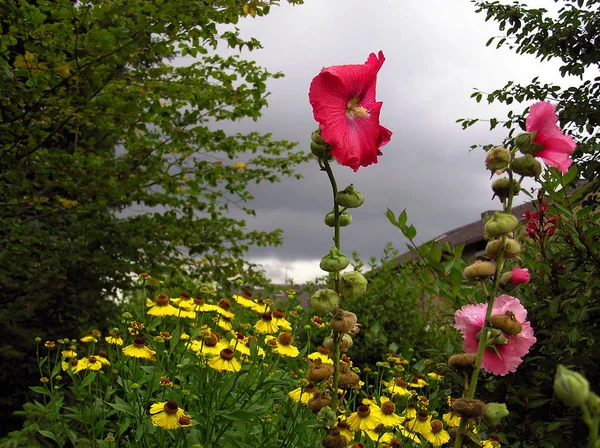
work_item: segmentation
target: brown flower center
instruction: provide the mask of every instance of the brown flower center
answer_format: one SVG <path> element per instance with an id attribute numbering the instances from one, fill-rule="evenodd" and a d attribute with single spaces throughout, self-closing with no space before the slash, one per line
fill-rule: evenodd
<path id="1" fill-rule="evenodd" d="M 209 347 L 214 347 L 217 345 L 218 341 L 218 339 L 216 335 L 214 334 L 212 334 L 204 340 L 204 345 L 208 346 Z"/>
<path id="2" fill-rule="evenodd" d="M 421 421 L 423 422 L 427 420 L 428 416 L 427 412 L 425 411 L 419 411 L 417 415 L 417 418 Z"/>
<path id="3" fill-rule="evenodd" d="M 440 433 L 443 429 L 443 425 L 441 421 L 436 419 L 431 421 L 432 432 L 435 434 Z"/>
<path id="4" fill-rule="evenodd" d="M 167 414 L 171 415 L 177 413 L 178 409 L 178 406 L 176 402 L 174 401 L 167 401 L 164 406 L 164 410 Z"/>
<path id="5" fill-rule="evenodd" d="M 138 337 L 134 339 L 133 344 L 136 348 L 143 348 L 145 345 L 145 341 L 143 337 Z"/>
<path id="6" fill-rule="evenodd" d="M 389 401 L 387 401 L 383 403 L 382 402 L 381 409 L 384 415 L 391 415 L 395 413 L 396 408 L 393 402 Z"/>
<path id="7" fill-rule="evenodd" d="M 270 345 L 273 346 L 277 346 L 277 340 L 275 339 L 270 339 L 266 342 Z"/>
<path id="8" fill-rule="evenodd" d="M 178 423 L 183 426 L 187 426 L 190 425 L 191 421 L 191 418 L 188 416 L 184 416 L 186 415 L 179 417 Z"/>
<path id="9" fill-rule="evenodd" d="M 271 313 L 267 313 L 269 312 L 262 314 L 262 319 L 265 321 L 269 322 L 272 321 L 272 317 Z"/>
<path id="10" fill-rule="evenodd" d="M 228 348 L 221 350 L 220 355 L 221 358 L 227 361 L 229 361 L 233 359 L 234 357 L 234 353 L 232 349 Z"/>
<path id="11" fill-rule="evenodd" d="M 189 299 L 189 295 L 186 293 L 181 293 L 180 296 L 180 298 L 185 300 Z"/>
<path id="12" fill-rule="evenodd" d="M 157 306 L 167 306 L 169 303 L 169 299 L 168 297 L 163 295 L 159 295 L 156 299 L 155 303 L 156 303 Z"/>
<path id="13" fill-rule="evenodd" d="M 90 363 L 93 364 L 97 362 L 97 358 L 93 356 L 91 356 L 88 358 Z"/>
<path id="14" fill-rule="evenodd" d="M 274 310 L 273 311 L 273 317 L 277 318 L 279 319 L 284 318 L 285 314 L 284 313 L 281 309 L 276 309 Z"/>
<path id="15" fill-rule="evenodd" d="M 206 301 L 205 300 L 202 296 L 196 296 L 194 299 L 194 303 L 197 305 L 201 306 L 205 304 Z"/>
<path id="16" fill-rule="evenodd" d="M 365 418 L 369 416 L 370 414 L 370 407 L 366 405 L 362 405 L 358 407 L 357 412 L 358 416 Z"/>
<path id="17" fill-rule="evenodd" d="M 218 306 L 223 309 L 227 311 L 228 310 L 231 308 L 231 304 L 229 300 L 225 299 L 221 299 L 218 303 Z"/>
<path id="18" fill-rule="evenodd" d="M 277 340 L 281 345 L 288 346 L 291 344 L 292 340 L 292 336 L 291 334 L 286 332 L 282 332 L 278 337 Z"/>
<path id="19" fill-rule="evenodd" d="M 161 332 L 160 335 L 161 336 L 164 338 L 169 339 L 171 338 L 171 336 L 169 332 Z"/>
<path id="20" fill-rule="evenodd" d="M 98 356 L 100 356 L 104 358 L 107 358 L 108 356 L 107 352 L 105 351 L 99 351 L 98 354 Z"/>
<path id="21" fill-rule="evenodd" d="M 319 346 L 318 348 L 318 352 L 323 355 L 327 355 L 327 357 L 330 353 L 330 349 L 327 348 L 323 346 Z"/>
<path id="22" fill-rule="evenodd" d="M 314 393 L 314 392 L 316 388 L 314 384 L 312 383 L 310 383 L 306 385 L 303 390 L 306 393 Z"/>
<path id="23" fill-rule="evenodd" d="M 395 382 L 395 385 L 402 388 L 406 388 L 408 385 L 408 384 L 405 380 L 401 378 L 397 378 Z"/>

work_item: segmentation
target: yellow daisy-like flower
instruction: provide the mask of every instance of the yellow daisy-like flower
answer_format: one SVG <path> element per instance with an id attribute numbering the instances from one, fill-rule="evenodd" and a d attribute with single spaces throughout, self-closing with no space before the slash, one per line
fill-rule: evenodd
<path id="1" fill-rule="evenodd" d="M 73 358 L 77 356 L 77 354 L 75 351 L 68 349 L 70 350 L 63 350 L 61 353 L 62 357 L 65 358 Z"/>
<path id="2" fill-rule="evenodd" d="M 357 411 L 353 413 L 347 418 L 347 422 L 350 427 L 355 431 L 363 431 L 374 430 L 381 422 L 380 418 L 372 414 L 370 410 L 370 406 L 366 405 L 362 405 L 358 407 Z"/>
<path id="3" fill-rule="evenodd" d="M 247 357 L 251 356 L 250 346 L 253 341 L 256 345 L 257 340 L 254 336 L 244 337 L 244 335 L 240 333 L 237 333 L 236 338 L 230 340 L 229 346 L 235 350 L 239 352 L 243 355 Z M 259 356 L 263 357 L 265 354 L 265 352 L 262 348 L 257 346 L 257 352 Z"/>
<path id="4" fill-rule="evenodd" d="M 234 355 L 234 351 L 230 348 L 226 348 L 221 351 L 219 355 L 212 358 L 208 361 L 208 365 L 214 369 L 218 371 L 236 372 L 241 369 L 241 364 L 237 360 Z"/>
<path id="5" fill-rule="evenodd" d="M 385 425 L 380 424 L 373 430 L 369 430 L 365 431 L 368 437 L 372 440 L 381 443 L 388 443 L 394 438 L 394 434 L 390 432 L 385 432 Z"/>
<path id="6" fill-rule="evenodd" d="M 132 326 L 128 327 L 128 331 L 131 335 L 135 335 L 139 334 L 144 327 L 144 324 L 140 322 L 136 321 L 133 321 L 129 324 Z"/>
<path id="7" fill-rule="evenodd" d="M 169 401 L 153 404 L 150 408 L 151 419 L 153 426 L 169 430 L 173 430 L 179 428 L 179 420 L 185 413 L 183 409 L 180 409 L 175 401 Z"/>
<path id="8" fill-rule="evenodd" d="M 196 312 L 211 312 L 216 311 L 216 307 L 215 305 L 207 304 L 205 298 L 201 296 L 196 296 L 193 300 L 194 306 L 193 310 Z"/>
<path id="9" fill-rule="evenodd" d="M 267 302 L 261 299 L 260 299 L 256 301 L 255 300 L 254 305 L 251 309 L 255 312 L 261 314 L 268 313 L 270 310 L 270 304 Z"/>
<path id="10" fill-rule="evenodd" d="M 77 366 L 72 370 L 76 373 L 82 370 L 87 370 L 98 371 L 105 365 L 111 365 L 105 358 L 98 356 L 89 356 L 82 359 L 78 361 Z"/>
<path id="11" fill-rule="evenodd" d="M 418 396 L 417 399 L 417 405 L 419 409 L 422 409 L 427 410 L 429 404 L 429 400 L 427 397 L 423 396 Z"/>
<path id="12" fill-rule="evenodd" d="M 147 312 L 148 315 L 160 317 L 173 316 L 175 317 L 179 315 L 179 310 L 170 304 L 170 301 L 168 297 L 163 295 L 159 295 L 154 302 L 148 298 L 146 300 L 146 306 L 150 308 Z"/>
<path id="13" fill-rule="evenodd" d="M 431 420 L 431 416 L 428 415 L 426 411 L 419 411 L 415 419 L 410 420 L 409 422 L 405 423 L 405 427 L 412 432 L 418 433 L 424 436 L 432 431 Z"/>
<path id="14" fill-rule="evenodd" d="M 316 387 L 311 382 L 303 387 L 298 387 L 300 388 L 295 389 L 288 393 L 288 396 L 296 402 L 300 401 L 304 404 L 307 404 L 309 400 L 313 397 L 316 391 Z"/>
<path id="15" fill-rule="evenodd" d="M 113 345 L 122 346 L 124 342 L 122 338 L 120 337 L 119 333 L 115 333 L 110 336 L 105 337 L 105 341 L 109 344 Z"/>
<path id="16" fill-rule="evenodd" d="M 407 407 L 402 414 L 406 419 L 407 420 L 412 420 L 416 418 L 417 416 L 416 404 L 412 402 L 410 404 L 409 402 Z"/>
<path id="17" fill-rule="evenodd" d="M 218 303 L 217 307 L 214 310 L 222 316 L 231 319 L 235 318 L 234 313 L 230 312 L 231 305 L 230 301 L 226 299 L 221 299 Z"/>
<path id="18" fill-rule="evenodd" d="M 335 426 L 340 432 L 340 434 L 348 440 L 348 444 L 354 440 L 355 435 L 354 433 L 348 424 L 344 421 L 338 421 L 336 425 Z"/>
<path id="19" fill-rule="evenodd" d="M 444 429 L 441 421 L 436 419 L 431 421 L 432 432 L 424 435 L 425 439 L 429 442 L 435 447 L 437 446 L 441 446 L 447 443 L 450 439 L 449 433 Z"/>
<path id="20" fill-rule="evenodd" d="M 388 427 L 397 427 L 405 421 L 405 417 L 402 417 L 396 414 L 396 407 L 394 403 L 386 397 L 380 397 L 381 407 L 381 420 L 384 425 Z"/>
<path id="21" fill-rule="evenodd" d="M 209 337 L 205 337 L 201 340 L 196 340 L 192 343 L 193 345 L 192 350 L 198 353 L 199 356 L 210 357 L 218 357 L 223 349 L 229 348 L 228 344 L 224 341 L 222 341 L 217 333 L 211 333 Z"/>
<path id="22" fill-rule="evenodd" d="M 389 382 L 387 388 L 387 392 L 393 395 L 410 396 L 414 392 L 407 390 L 408 384 L 403 378 L 397 378 L 391 382 Z"/>
<path id="23" fill-rule="evenodd" d="M 274 334 L 279 331 L 279 327 L 273 321 L 272 314 L 267 312 L 262 315 L 261 319 L 254 326 L 254 328 L 257 332 L 265 334 Z"/>
<path id="24" fill-rule="evenodd" d="M 237 295 L 233 295 L 232 297 L 239 305 L 249 309 L 251 309 L 255 306 L 255 302 L 253 301 L 249 298 L 243 296 Z"/>
<path id="25" fill-rule="evenodd" d="M 427 382 L 423 379 L 421 374 L 417 375 L 418 376 L 413 377 L 411 381 L 408 385 L 409 387 L 416 388 L 421 388 L 427 386 Z"/>
<path id="26" fill-rule="evenodd" d="M 235 162 L 232 167 L 234 169 L 236 169 L 240 171 L 244 171 L 246 168 L 246 163 L 244 162 Z"/>
<path id="27" fill-rule="evenodd" d="M 196 318 L 195 305 L 192 300 L 188 299 L 184 299 L 178 298 L 180 299 L 171 299 L 172 302 L 178 301 L 177 306 L 178 304 L 179 312 L 178 317 L 183 318 L 194 319 Z"/>
<path id="28" fill-rule="evenodd" d="M 311 319 L 311 321 L 317 328 L 322 329 L 320 328 L 325 328 L 326 325 L 325 324 L 318 316 L 314 316 Z"/>
<path id="29" fill-rule="evenodd" d="M 92 332 L 90 332 L 88 333 L 80 339 L 81 342 L 86 343 L 95 343 L 99 341 L 94 336 Z"/>
<path id="30" fill-rule="evenodd" d="M 428 377 L 433 379 L 434 380 L 440 381 L 443 380 L 443 375 L 441 375 L 438 371 L 434 371 L 427 374 Z"/>
<path id="31" fill-rule="evenodd" d="M 498 438 L 496 435 L 492 434 L 488 440 L 483 440 L 482 443 L 482 448 L 501 448 Z"/>
<path id="32" fill-rule="evenodd" d="M 405 437 L 413 441 L 418 444 L 420 444 L 421 440 L 417 434 L 406 429 L 402 427 L 400 429 L 401 434 Z"/>
<path id="33" fill-rule="evenodd" d="M 231 331 L 233 328 L 232 323 L 232 319 L 228 317 L 224 316 L 218 316 L 212 319 L 217 322 L 218 326 L 225 331 Z"/>
<path id="34" fill-rule="evenodd" d="M 333 364 L 333 360 L 329 357 L 330 353 L 329 349 L 323 346 L 319 346 L 317 352 L 314 352 L 308 355 L 308 359 L 315 360 L 315 359 L 319 359 L 323 362 L 321 363 Z"/>
<path id="35" fill-rule="evenodd" d="M 443 415 L 443 420 L 448 426 L 453 427 L 458 427 L 460 424 L 461 417 L 457 414 L 455 414 L 451 409 L 448 413 L 444 414 Z"/>
<path id="36" fill-rule="evenodd" d="M 77 358 L 73 357 L 68 360 L 69 361 L 64 361 L 61 363 L 61 367 L 63 371 L 67 371 L 67 370 L 75 372 L 78 371 L 75 369 L 77 369 L 79 361 Z"/>
<path id="37" fill-rule="evenodd" d="M 285 315 L 283 311 L 279 309 L 275 309 L 272 313 L 273 322 L 281 329 L 279 330 L 288 331 L 292 331 L 292 327 L 290 323 L 285 319 Z"/>
<path id="38" fill-rule="evenodd" d="M 270 336 L 267 337 L 267 344 L 272 345 L 275 352 L 282 356 L 292 357 L 296 357 L 300 354 L 298 348 L 294 347 L 292 343 L 293 338 L 291 334 L 286 332 L 281 332 L 277 338 L 274 338 Z"/>
<path id="39" fill-rule="evenodd" d="M 156 352 L 152 350 L 147 346 L 145 341 L 143 337 L 138 337 L 134 339 L 132 344 L 126 347 L 122 350 L 125 356 L 138 358 L 152 360 Z"/>

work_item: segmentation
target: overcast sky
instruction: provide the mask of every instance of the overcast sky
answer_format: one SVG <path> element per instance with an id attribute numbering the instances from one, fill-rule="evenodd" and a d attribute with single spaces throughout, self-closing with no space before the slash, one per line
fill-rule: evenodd
<path id="1" fill-rule="evenodd" d="M 491 132 L 485 123 L 464 132 L 455 121 L 464 117 L 503 117 L 505 109 L 498 105 L 479 104 L 469 98 L 475 86 L 487 92 L 501 87 L 509 80 L 527 83 L 536 75 L 544 81 L 559 81 L 557 61 L 541 63 L 530 56 L 518 56 L 509 50 L 484 46 L 489 37 L 500 35 L 495 23 L 484 21 L 485 15 L 475 13 L 473 3 L 464 0 L 307 0 L 304 5 L 274 7 L 268 16 L 243 19 L 238 26 L 243 36 L 257 38 L 265 49 L 243 54 L 270 70 L 285 72 L 285 78 L 270 81 L 269 107 L 257 123 L 244 121 L 231 126 L 231 130 L 272 132 L 275 137 L 299 142 L 299 148 L 308 150 L 311 132 L 317 127 L 307 98 L 310 81 L 324 66 L 363 63 L 371 52 L 384 51 L 386 60 L 378 76 L 377 99 L 383 102 L 380 123 L 394 132 L 391 142 L 384 147 L 379 163 L 354 172 L 349 168 L 333 164 L 340 189 L 352 182 L 365 195 L 365 204 L 352 212 L 353 224 L 342 230 L 342 251 L 348 254 L 357 249 L 365 262 L 371 257 L 380 257 L 387 242 L 391 241 L 402 252 L 406 251 L 405 240 L 383 215 L 388 207 L 397 213 L 406 208 L 410 220 L 418 230 L 417 240 L 424 242 L 447 231 L 479 219 L 481 212 L 499 207 L 499 202 L 491 202 L 489 175 L 483 165 L 484 153 L 480 150 L 469 151 L 471 144 L 501 143 L 507 129 Z M 284 243 L 281 247 L 251 249 L 251 261 L 262 263 L 268 275 L 278 284 L 289 278 L 300 284 L 322 274 L 317 263 L 332 244 L 332 230 L 323 224 L 323 217 L 332 208 L 331 189 L 325 173 L 319 171 L 316 161 L 300 168 L 305 179 L 253 187 L 257 218 L 247 218 L 250 228 L 284 229 Z"/>

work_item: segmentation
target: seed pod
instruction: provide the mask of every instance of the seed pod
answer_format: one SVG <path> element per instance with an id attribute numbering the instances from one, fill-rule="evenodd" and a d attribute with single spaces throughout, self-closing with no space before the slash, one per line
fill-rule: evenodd
<path id="1" fill-rule="evenodd" d="M 338 309 L 336 316 L 330 321 L 330 326 L 334 332 L 339 333 L 345 333 L 350 331 L 355 326 L 357 322 L 357 316 L 353 313 Z"/>
<path id="2" fill-rule="evenodd" d="M 495 264 L 491 262 L 478 260 L 469 266 L 464 269 L 463 273 L 463 277 L 468 281 L 478 281 L 487 279 L 495 274 L 496 270 Z"/>
<path id="3" fill-rule="evenodd" d="M 318 382 L 323 380 L 331 376 L 334 372 L 334 365 L 326 363 L 322 363 L 321 359 L 318 358 L 309 363 L 308 374 L 308 379 L 314 382 Z"/>
<path id="4" fill-rule="evenodd" d="M 325 448 L 346 448 L 348 444 L 348 440 L 343 436 L 341 435 L 339 430 L 333 427 L 326 436 L 322 440 L 322 446 Z"/>
<path id="5" fill-rule="evenodd" d="M 477 418 L 481 417 L 485 414 L 486 406 L 482 401 L 474 399 L 458 398 L 453 402 L 452 406 L 452 410 L 457 414 L 465 418 Z"/>
<path id="6" fill-rule="evenodd" d="M 448 360 L 448 364 L 451 369 L 458 372 L 467 372 L 472 370 L 474 366 L 476 358 L 476 354 L 472 353 L 465 353 L 463 354 L 456 354 L 451 356 Z"/>
<path id="7" fill-rule="evenodd" d="M 501 315 L 492 315 L 490 319 L 490 326 L 497 329 L 503 331 L 506 335 L 511 336 L 515 336 L 521 333 L 523 328 L 521 323 L 517 321 L 516 317 L 512 311 L 507 311 Z"/>
<path id="8" fill-rule="evenodd" d="M 331 403 L 331 397 L 327 393 L 323 392 L 316 392 L 314 396 L 309 399 L 307 404 L 313 413 L 318 413 L 321 408 L 329 406 Z"/>

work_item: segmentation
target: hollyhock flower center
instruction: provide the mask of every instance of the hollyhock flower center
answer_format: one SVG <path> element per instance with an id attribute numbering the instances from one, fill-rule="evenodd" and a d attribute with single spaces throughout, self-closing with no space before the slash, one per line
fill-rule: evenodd
<path id="1" fill-rule="evenodd" d="M 176 402 L 174 401 L 167 401 L 164 406 L 164 410 L 167 414 L 171 415 L 177 413 L 178 409 L 178 406 Z"/>
<path id="2" fill-rule="evenodd" d="M 346 111 L 346 115 L 349 119 L 360 118 L 369 118 L 370 114 L 368 110 L 364 107 L 358 105 L 360 98 L 356 97 L 352 99 L 347 103 Z"/>

